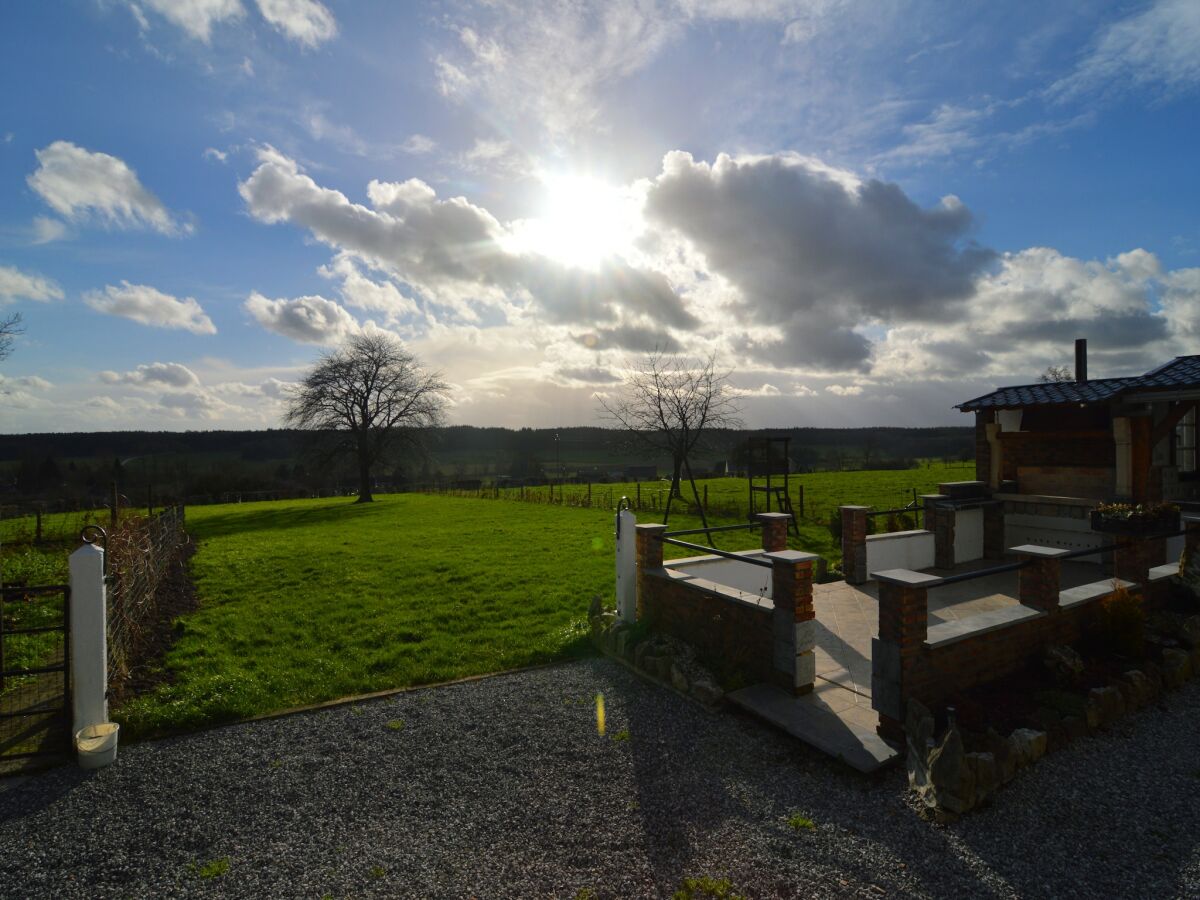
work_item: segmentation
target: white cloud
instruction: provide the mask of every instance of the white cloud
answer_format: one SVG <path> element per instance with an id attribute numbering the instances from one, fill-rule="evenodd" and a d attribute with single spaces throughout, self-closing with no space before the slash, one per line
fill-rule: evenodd
<path id="1" fill-rule="evenodd" d="M 974 217 L 957 198 L 947 197 L 931 209 L 918 207 L 897 185 L 876 180 L 862 181 L 852 174 L 794 154 L 740 158 L 720 154 L 713 164 L 695 161 L 690 154 L 675 150 L 664 158 L 663 170 L 647 193 L 647 213 L 652 222 L 683 234 L 703 256 L 709 271 L 725 276 L 741 295 L 728 300 L 747 321 L 770 327 L 775 338 L 751 342 L 759 352 L 777 363 L 835 371 L 867 368 L 871 343 L 859 330 L 862 324 L 946 317 L 975 292 L 975 280 L 995 255 L 970 241 Z"/>
<path id="2" fill-rule="evenodd" d="M 34 235 L 33 243 L 38 244 L 49 243 L 64 238 L 68 232 L 67 226 L 60 220 L 50 217 L 38 215 L 34 217 L 32 226 Z"/>
<path id="3" fill-rule="evenodd" d="M 834 395 L 842 397 L 853 396 L 860 396 L 863 392 L 863 387 L 860 385 L 849 385 L 831 384 L 826 386 L 826 390 Z"/>
<path id="4" fill-rule="evenodd" d="M 395 284 L 388 280 L 376 281 L 364 275 L 352 257 L 340 253 L 328 266 L 321 267 L 319 271 L 324 277 L 341 280 L 340 293 L 344 302 L 355 308 L 384 313 L 390 321 L 420 315 L 420 310 L 414 300 L 402 294 Z"/>
<path id="5" fill-rule="evenodd" d="M 360 330 L 359 325 L 353 316 L 337 303 L 319 296 L 304 296 L 293 299 L 270 299 L 254 291 L 243 304 L 245 310 L 265 329 L 299 342 L 324 345 L 336 344 Z"/>
<path id="6" fill-rule="evenodd" d="M 436 149 L 437 145 L 433 139 L 421 134 L 413 134 L 402 143 L 401 148 L 406 154 L 419 155 L 427 154 Z"/>
<path id="7" fill-rule="evenodd" d="M 130 319 L 139 323 L 156 327 L 185 330 L 197 334 L 216 334 L 216 328 L 195 299 L 190 297 L 177 298 L 149 286 L 132 284 L 123 280 L 120 286 L 107 285 L 103 291 L 90 291 L 84 294 L 84 300 L 92 308 L 101 312 Z"/>
<path id="8" fill-rule="evenodd" d="M 44 302 L 63 298 L 63 291 L 54 281 L 34 273 L 23 272 L 14 267 L 0 265 L 0 304 L 24 299 Z"/>
<path id="9" fill-rule="evenodd" d="M 182 29 L 192 37 L 205 43 L 210 42 L 213 25 L 242 18 L 245 12 L 239 0 L 139 0 L 142 4 L 158 13 L 174 25 Z M 131 3 L 142 29 L 146 27 L 146 21 L 135 4 Z"/>
<path id="10" fill-rule="evenodd" d="M 179 363 L 156 363 L 140 365 L 134 370 L 122 373 L 109 370 L 100 372 L 100 379 L 106 383 L 117 385 L 128 385 L 147 388 L 162 387 L 181 390 L 199 388 L 200 380 L 192 370 Z"/>
<path id="11" fill-rule="evenodd" d="M 192 225 L 179 223 L 156 196 L 143 186 L 136 173 L 119 158 L 100 152 L 93 152 L 61 139 L 36 152 L 39 166 L 27 179 L 28 184 L 51 208 L 70 221 L 84 221 L 94 217 L 109 226 L 124 228 L 146 227 L 171 235 L 192 232 Z"/>
<path id="12" fill-rule="evenodd" d="M 615 322 L 619 312 L 673 327 L 691 329 L 699 325 L 664 276 L 613 259 L 593 271 L 572 268 L 540 255 L 511 251 L 511 232 L 486 210 L 460 197 L 440 200 L 431 186 L 415 178 L 401 183 L 371 181 L 367 191 L 373 209 L 354 203 L 340 192 L 319 186 L 289 158 L 268 147 L 259 151 L 260 166 L 238 187 L 252 215 L 265 223 L 289 222 L 308 229 L 317 239 L 413 287 L 415 291 L 469 320 L 477 318 L 476 306 L 518 312 L 532 302 L 549 321 L 582 323 Z"/>
<path id="13" fill-rule="evenodd" d="M 1065 102 L 1094 92 L 1120 94 L 1136 87 L 1158 87 L 1169 93 L 1193 88 L 1200 84 L 1200 5 L 1193 0 L 1158 0 L 1140 11 L 1114 23 L 1100 33 L 1090 51 L 1069 75 L 1054 83 L 1047 92 L 1051 99 Z"/>
<path id="14" fill-rule="evenodd" d="M 309 48 L 313 48 L 333 38 L 337 32 L 337 23 L 329 9 L 316 0 L 257 0 L 257 4 L 262 15 L 272 26 L 286 37 Z"/>
<path id="15" fill-rule="evenodd" d="M 228 153 L 212 147 L 208 147 L 203 152 L 203 157 L 223 163 L 227 161 Z"/>

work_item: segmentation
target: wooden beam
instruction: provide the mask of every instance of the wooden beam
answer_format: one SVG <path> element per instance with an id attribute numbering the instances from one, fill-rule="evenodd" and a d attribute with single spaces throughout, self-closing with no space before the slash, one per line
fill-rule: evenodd
<path id="1" fill-rule="evenodd" d="M 1161 440 L 1171 433 L 1188 412 L 1195 408 L 1198 401 L 1193 399 L 1182 401 L 1171 406 L 1166 417 L 1154 427 L 1150 439 L 1150 447 L 1152 451 Z"/>

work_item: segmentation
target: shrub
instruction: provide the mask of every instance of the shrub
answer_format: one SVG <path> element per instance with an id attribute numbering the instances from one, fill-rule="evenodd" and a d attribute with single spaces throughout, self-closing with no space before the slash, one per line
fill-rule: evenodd
<path id="1" fill-rule="evenodd" d="M 1106 652 L 1130 658 L 1140 658 L 1143 652 L 1145 613 L 1139 601 L 1123 586 L 1117 585 L 1114 591 L 1101 603 L 1099 615 L 1099 636 Z"/>

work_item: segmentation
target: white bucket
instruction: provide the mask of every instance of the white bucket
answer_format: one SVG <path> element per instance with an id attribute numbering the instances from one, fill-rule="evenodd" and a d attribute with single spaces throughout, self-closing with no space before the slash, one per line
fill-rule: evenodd
<path id="1" fill-rule="evenodd" d="M 84 727 L 75 733 L 75 743 L 79 765 L 85 769 L 94 769 L 103 767 L 112 763 L 117 755 L 119 724 L 110 722 Z"/>

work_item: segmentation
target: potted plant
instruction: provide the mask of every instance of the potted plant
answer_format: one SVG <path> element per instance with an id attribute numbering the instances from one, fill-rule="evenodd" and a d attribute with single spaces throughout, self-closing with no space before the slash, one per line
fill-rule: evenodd
<path id="1" fill-rule="evenodd" d="M 1133 504 L 1119 503 L 1102 503 L 1091 511 L 1091 526 L 1093 530 L 1105 533 L 1134 536 L 1148 536 L 1171 533 L 1180 530 L 1180 508 L 1172 504 L 1158 503 Z"/>

